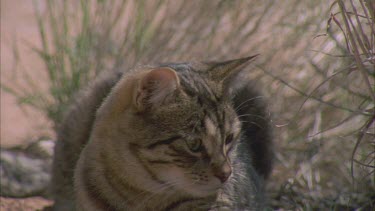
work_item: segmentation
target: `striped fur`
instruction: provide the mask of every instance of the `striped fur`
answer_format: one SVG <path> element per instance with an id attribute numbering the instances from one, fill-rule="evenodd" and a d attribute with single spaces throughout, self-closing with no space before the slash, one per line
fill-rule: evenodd
<path id="1" fill-rule="evenodd" d="M 252 57 L 220 63 L 194 63 L 163 64 L 159 66 L 143 68 L 123 74 L 114 74 L 98 80 L 85 92 L 77 97 L 77 102 L 71 107 L 59 133 L 53 169 L 53 191 L 55 195 L 55 210 L 221 210 L 258 210 L 264 205 L 264 197 L 262 193 L 262 178 L 257 174 L 267 177 L 270 171 L 272 155 L 268 124 L 262 105 L 256 101 L 251 101 L 251 108 L 245 101 L 257 97 L 257 93 L 247 91 L 249 86 L 242 80 L 237 77 L 243 65 Z M 257 125 L 240 123 L 246 121 L 254 121 L 247 114 L 256 111 L 263 117 Z M 265 155 L 256 153 L 258 146 Z"/>

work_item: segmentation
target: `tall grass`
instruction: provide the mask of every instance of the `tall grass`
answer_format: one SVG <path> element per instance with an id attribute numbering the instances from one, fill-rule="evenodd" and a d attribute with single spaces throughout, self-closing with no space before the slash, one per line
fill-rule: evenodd
<path id="1" fill-rule="evenodd" d="M 368 1 L 360 1 L 358 6 L 358 3 L 351 0 L 348 9 L 345 4 L 342 0 L 337 1 L 342 18 L 342 23 L 336 20 L 335 22 L 340 28 L 346 39 L 345 39 L 347 48 L 353 60 L 352 65 L 352 71 L 356 71 L 358 76 L 362 78 L 363 83 L 365 84 L 364 89 L 368 98 L 363 101 L 363 105 L 364 111 L 369 114 L 357 133 L 358 138 L 352 153 L 352 161 L 351 166 L 352 176 L 354 180 L 354 163 L 358 164 L 362 167 L 375 169 L 374 160 L 375 162 L 375 156 L 370 153 L 374 153 L 375 149 L 360 160 L 356 159 L 356 154 L 358 147 L 365 138 L 365 136 L 370 136 L 375 137 L 374 127 L 375 117 L 375 72 L 374 68 L 375 62 L 375 43 L 374 10 L 375 3 Z M 373 139 L 369 142 L 375 147 L 375 139 Z"/>
<path id="2" fill-rule="evenodd" d="M 47 88 L 37 87 L 37 81 L 25 78 L 28 89 L 21 89 L 2 82 L 2 87 L 17 96 L 21 103 L 41 110 L 58 126 L 64 111 L 78 89 L 90 82 L 101 71 L 128 70 L 136 65 L 178 61 L 230 59 L 260 53 L 259 59 L 250 67 L 249 76 L 264 88 L 264 94 L 268 96 L 273 117 L 272 123 L 275 131 L 276 153 L 276 166 L 269 187 L 273 207 L 286 209 L 335 208 L 366 208 L 370 206 L 374 185 L 374 160 L 375 156 L 374 129 L 374 79 L 374 11 L 372 2 L 365 0 L 310 1 L 306 0 L 272 1 L 175 1 L 119 0 L 55 1 L 44 1 L 46 11 L 35 10 L 43 48 L 33 48 L 44 63 L 47 77 Z"/>

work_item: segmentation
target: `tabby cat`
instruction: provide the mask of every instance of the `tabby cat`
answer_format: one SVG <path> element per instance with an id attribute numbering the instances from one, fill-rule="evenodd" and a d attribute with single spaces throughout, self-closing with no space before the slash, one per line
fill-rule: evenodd
<path id="1" fill-rule="evenodd" d="M 271 172 L 272 150 L 269 126 L 261 96 L 257 94 L 242 67 L 256 56 L 245 58 L 223 62 L 182 63 L 164 64 L 152 67 L 143 67 L 129 72 L 108 74 L 98 79 L 87 89 L 78 95 L 61 126 L 58 135 L 53 166 L 52 189 L 55 199 L 54 210 L 82 210 L 87 211 L 106 210 L 260 210 L 264 208 L 265 200 L 263 189 L 263 181 Z"/>

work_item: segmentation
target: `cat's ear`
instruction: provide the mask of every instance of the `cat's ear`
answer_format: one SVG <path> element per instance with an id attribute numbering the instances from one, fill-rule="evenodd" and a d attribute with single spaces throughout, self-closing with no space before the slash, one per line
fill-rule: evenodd
<path id="1" fill-rule="evenodd" d="M 228 79 L 236 76 L 242 69 L 245 65 L 259 55 L 259 54 L 251 56 L 222 62 L 207 62 L 207 63 L 210 67 L 208 71 L 208 73 L 211 79 L 215 81 L 222 82 L 228 80 Z"/>
<path id="2" fill-rule="evenodd" d="M 166 67 L 159 67 L 161 68 L 156 68 L 144 74 L 139 81 L 136 91 L 134 95 L 134 104 L 138 112 L 146 111 L 144 110 L 155 108 L 171 101 L 175 96 L 176 92 L 179 87 L 180 83 L 177 74 L 173 69 Z"/>
<path id="3" fill-rule="evenodd" d="M 231 98 L 234 93 L 242 87 L 247 80 L 246 80 L 241 73 L 245 66 L 256 57 L 260 54 L 258 54 L 253 56 L 232 60 L 221 62 L 211 62 L 207 63 L 209 66 L 208 73 L 211 80 L 215 81 L 220 84 L 222 84 L 222 92 L 224 96 Z"/>

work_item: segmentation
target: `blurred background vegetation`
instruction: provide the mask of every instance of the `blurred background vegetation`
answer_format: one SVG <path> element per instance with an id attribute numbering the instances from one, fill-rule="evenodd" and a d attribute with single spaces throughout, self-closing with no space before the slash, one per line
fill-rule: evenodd
<path id="1" fill-rule="evenodd" d="M 95 0 L 67 1 L 46 0 L 42 3 L 47 7 L 42 12 L 35 1 L 35 15 L 38 25 L 42 48 L 31 47 L 43 62 L 48 80 L 46 86 L 39 86 L 38 76 L 25 73 L 16 79 L 27 85 L 17 86 L 17 82 L 8 83 L 2 80 L 2 89 L 15 95 L 22 106 L 30 106 L 41 111 L 58 127 L 64 111 L 75 93 L 93 79 L 101 71 L 128 70 L 137 65 L 167 62 L 229 59 L 260 54 L 255 63 L 250 66 L 250 77 L 260 84 L 268 100 L 274 130 L 276 158 L 274 171 L 268 183 L 271 207 L 275 209 L 299 210 L 322 209 L 350 210 L 358 208 L 369 210 L 375 206 L 375 107 L 375 54 L 374 1 L 370 0 L 285 0 L 243 1 L 215 0 L 211 1 L 125 0 Z"/>

